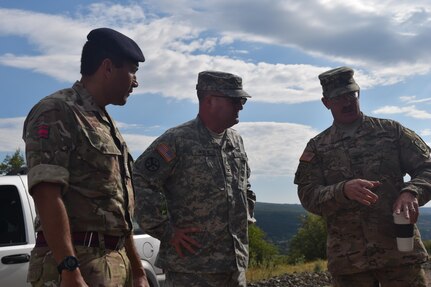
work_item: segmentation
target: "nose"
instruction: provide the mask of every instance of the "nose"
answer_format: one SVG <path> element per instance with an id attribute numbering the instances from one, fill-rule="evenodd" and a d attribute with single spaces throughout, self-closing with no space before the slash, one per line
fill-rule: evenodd
<path id="1" fill-rule="evenodd" d="M 139 84 L 137 80 L 136 75 L 134 75 L 132 82 L 132 87 L 135 88 L 139 86 Z"/>

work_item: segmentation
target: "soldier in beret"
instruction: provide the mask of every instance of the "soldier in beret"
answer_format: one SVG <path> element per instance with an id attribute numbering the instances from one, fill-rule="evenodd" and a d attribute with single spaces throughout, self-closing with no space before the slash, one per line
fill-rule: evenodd
<path id="1" fill-rule="evenodd" d="M 35 223 L 37 234 L 36 245 L 31 254 L 28 276 L 28 282 L 35 286 L 149 286 L 138 254 L 134 245 L 132 221 L 134 209 L 134 193 L 132 185 L 131 170 L 132 160 L 125 143 L 115 123 L 105 109 L 108 104 L 124 105 L 129 95 L 138 85 L 136 74 L 140 62 L 145 60 L 142 51 L 132 39 L 114 30 L 107 28 L 100 28 L 91 31 L 83 48 L 81 60 L 81 80 L 76 82 L 71 88 L 60 90 L 45 98 L 35 105 L 28 115 L 24 125 L 23 138 L 26 144 L 26 156 L 29 169 L 28 178 L 28 186 L 35 203 L 38 215 Z"/>
<path id="2" fill-rule="evenodd" d="M 324 218 L 327 224 L 328 238 L 327 246 L 328 268 L 332 275 L 334 286 L 347 287 L 366 286 L 399 287 L 427 286 L 422 265 L 428 257 L 416 225 L 420 206 L 429 201 L 431 192 L 431 168 L 430 149 L 418 135 L 393 120 L 373 118 L 365 115 L 361 112 L 359 104 L 360 89 L 353 77 L 354 71 L 346 66 L 324 72 L 319 77 L 323 90 L 322 102 L 331 112 L 334 120 L 333 125 L 309 141 L 301 157 L 295 178 L 301 203 L 307 210 Z M 400 252 L 397 247 L 393 213 L 401 214 L 413 224 L 414 246 L 412 251 Z M 410 181 L 403 181 L 406 173 L 410 175 Z"/>
<path id="3" fill-rule="evenodd" d="M 249 179 L 250 171 L 241 136 L 231 127 L 238 123 L 238 114 L 250 96 L 242 89 L 242 79 L 234 74 L 214 71 L 204 71 L 199 74 L 196 88 L 199 102 L 199 114 L 195 119 L 170 129 L 154 141 L 136 161 L 134 167 L 134 174 L 136 194 L 136 211 L 138 222 L 144 231 L 161 240 L 161 244 L 157 264 L 166 271 L 166 286 L 202 287 L 207 286 L 222 287 L 246 286 L 245 272 L 248 264 L 248 224 L 255 221 L 253 215 L 256 194 L 250 189 Z"/>

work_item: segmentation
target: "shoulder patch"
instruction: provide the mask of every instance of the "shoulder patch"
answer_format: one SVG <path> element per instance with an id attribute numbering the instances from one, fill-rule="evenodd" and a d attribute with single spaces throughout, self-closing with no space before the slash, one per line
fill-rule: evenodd
<path id="1" fill-rule="evenodd" d="M 311 152 L 304 151 L 300 158 L 300 161 L 309 162 L 314 158 L 315 154 Z"/>
<path id="2" fill-rule="evenodd" d="M 160 167 L 160 163 L 159 160 L 153 157 L 149 157 L 146 161 L 145 159 L 144 165 L 147 170 L 153 172 L 157 171 Z"/>
<path id="3" fill-rule="evenodd" d="M 156 150 L 163 159 L 168 163 L 173 160 L 176 156 L 174 152 L 170 149 L 168 145 L 164 143 L 160 143 L 162 144 L 157 145 Z"/>
<path id="4" fill-rule="evenodd" d="M 49 126 L 47 125 L 42 125 L 38 126 L 38 128 L 37 133 L 39 138 L 44 139 L 48 139 L 49 137 Z"/>

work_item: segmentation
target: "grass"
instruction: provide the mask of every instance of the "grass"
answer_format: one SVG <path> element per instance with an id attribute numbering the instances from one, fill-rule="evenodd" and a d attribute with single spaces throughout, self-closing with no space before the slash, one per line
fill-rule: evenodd
<path id="1" fill-rule="evenodd" d="M 317 261 L 311 262 L 293 265 L 283 264 L 278 265 L 274 266 L 260 267 L 252 267 L 247 270 L 247 282 L 255 282 L 270 278 L 284 274 L 289 273 L 314 272 L 321 271 L 327 271 L 327 262 L 323 260 L 319 260 Z"/>

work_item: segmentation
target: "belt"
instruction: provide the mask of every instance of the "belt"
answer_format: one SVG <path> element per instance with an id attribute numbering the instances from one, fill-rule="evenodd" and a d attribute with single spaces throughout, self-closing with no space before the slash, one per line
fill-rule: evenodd
<path id="1" fill-rule="evenodd" d="M 99 247 L 103 248 L 103 243 L 105 249 L 118 250 L 124 247 L 125 237 L 114 236 L 103 234 L 99 232 L 91 231 L 86 232 L 75 232 L 71 233 L 71 238 L 74 245 L 86 246 L 87 247 Z M 36 247 L 44 247 L 48 246 L 44 236 L 43 232 L 38 232 L 36 239 Z M 99 240 L 99 236 L 102 236 L 103 242 Z"/>

